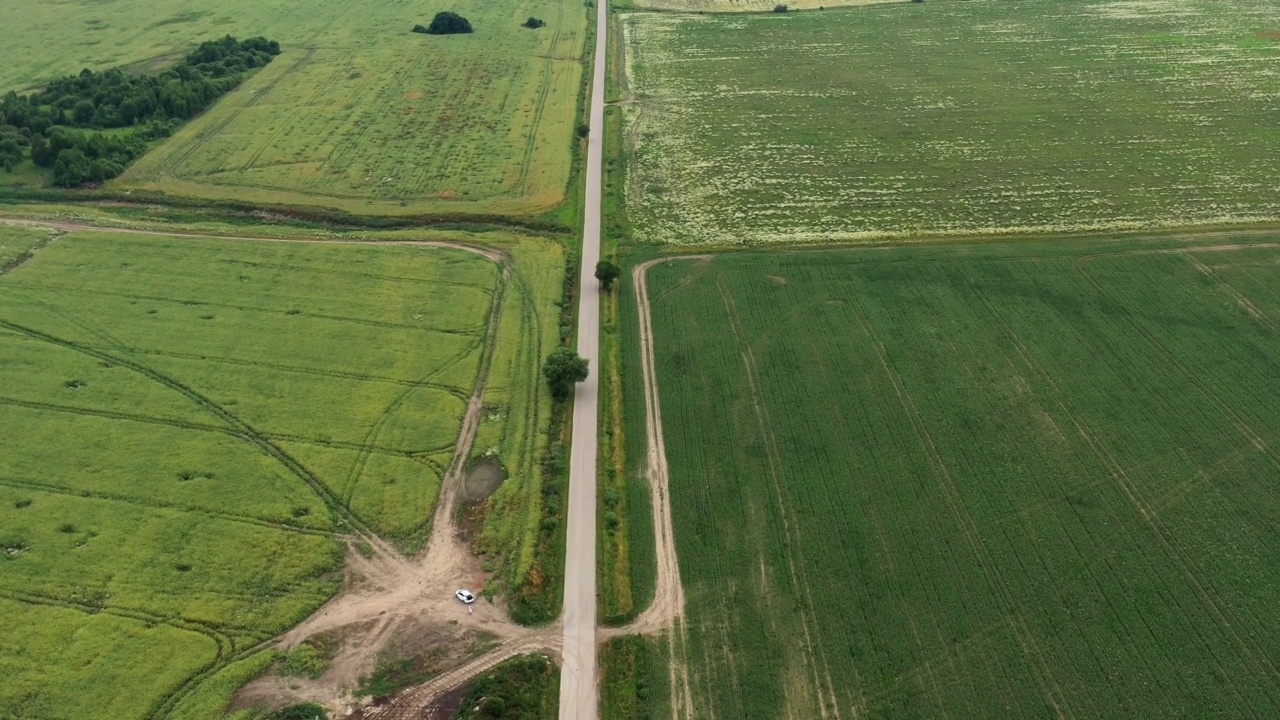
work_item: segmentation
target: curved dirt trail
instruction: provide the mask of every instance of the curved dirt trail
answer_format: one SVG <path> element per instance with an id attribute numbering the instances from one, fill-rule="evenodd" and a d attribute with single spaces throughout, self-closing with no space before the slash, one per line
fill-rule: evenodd
<path id="1" fill-rule="evenodd" d="M 601 636 L 605 638 L 628 634 L 665 634 L 669 653 L 668 678 L 671 695 L 672 720 L 693 717 L 694 706 L 690 678 L 686 661 L 687 637 L 684 622 L 685 599 L 681 582 L 672 521 L 667 458 L 665 449 L 660 400 L 656 371 L 650 301 L 647 285 L 647 271 L 655 264 L 680 260 L 697 260 L 703 263 L 710 262 L 714 256 L 704 254 L 661 258 L 644 262 L 633 269 L 632 278 L 637 304 L 645 402 L 648 480 L 654 529 L 657 576 L 653 602 L 631 623 L 626 626 L 602 631 Z"/>
<path id="2" fill-rule="evenodd" d="M 704 254 L 663 258 L 648 261 L 633 268 L 632 277 L 639 318 L 639 341 L 641 349 L 646 425 L 647 471 L 654 531 L 657 574 L 654 600 L 634 621 L 625 626 L 602 633 L 607 636 L 636 633 L 653 634 L 672 628 L 683 616 L 685 600 L 679 573 L 679 563 L 675 548 L 669 491 L 669 476 L 664 440 L 660 399 L 656 374 L 650 300 L 647 285 L 647 271 L 655 264 L 677 260 L 696 260 L 709 263 L 713 256 Z"/>

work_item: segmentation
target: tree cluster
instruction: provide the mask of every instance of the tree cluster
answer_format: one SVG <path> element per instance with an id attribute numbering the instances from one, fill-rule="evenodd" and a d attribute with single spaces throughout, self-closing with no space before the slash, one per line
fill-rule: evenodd
<path id="1" fill-rule="evenodd" d="M 100 73 L 88 70 L 52 81 L 42 90 L 22 97 L 13 91 L 0 98 L 0 162 L 8 169 L 21 160 L 28 148 L 36 165 L 54 168 L 54 184 L 67 187 L 116 176 L 144 149 L 145 141 L 168 135 L 177 124 L 200 113 L 221 96 L 239 84 L 248 71 L 265 65 L 281 52 L 278 43 L 259 37 L 241 41 L 229 36 L 202 44 L 175 66 L 157 73 L 133 75 L 114 68 Z M 109 136 L 77 132 L 68 128 L 84 129 L 135 128 L 134 132 Z M 48 148 L 57 148 L 51 157 Z M 62 163 L 61 153 L 69 153 Z"/>
<path id="2" fill-rule="evenodd" d="M 465 18 L 452 11 L 444 11 L 436 14 L 428 27 L 424 28 L 420 25 L 415 26 L 414 32 L 422 32 L 428 34 L 438 35 L 472 33 L 473 29 L 469 21 Z"/>

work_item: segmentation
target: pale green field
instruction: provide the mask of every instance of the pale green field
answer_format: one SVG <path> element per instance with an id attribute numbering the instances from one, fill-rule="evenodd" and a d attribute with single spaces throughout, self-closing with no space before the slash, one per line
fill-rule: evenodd
<path id="1" fill-rule="evenodd" d="M 406 214 L 426 212 L 533 213 L 558 205 L 566 192 L 586 30 L 586 8 L 575 0 L 525 0 L 508 4 L 463 0 L 449 6 L 470 19 L 477 32 L 471 35 L 438 37 L 409 33 L 415 23 L 426 23 L 440 7 L 422 3 L 319 3 L 303 6 L 281 1 L 207 0 L 163 6 L 138 1 L 7 3 L 0 7 L 0 27 L 20 27 L 0 53 L 0 89 L 19 89 L 87 67 L 146 66 L 214 37 L 262 35 L 280 41 L 284 54 L 134 165 L 112 185 L 207 198 L 328 207 L 369 214 Z M 529 16 L 541 17 L 548 25 L 535 31 L 518 27 Z"/>
<path id="2" fill-rule="evenodd" d="M 0 608 L 11 621 L 0 624 L 0 718 L 143 718 L 177 709 L 183 717 L 209 717 L 252 669 L 230 664 L 312 612 L 336 589 L 344 548 L 333 535 L 359 523 L 413 546 L 424 537 L 480 361 L 489 310 L 502 285 L 500 264 L 468 252 L 448 248 L 219 240 L 80 231 L 59 238 L 0 279 Z M 519 239 L 512 246 L 539 252 L 551 282 L 501 292 L 549 308 L 548 283 L 558 289 L 558 245 Z M 537 385 L 512 398 L 523 407 L 543 407 Z M 512 342 L 537 332 L 518 324 L 509 327 Z"/>
<path id="3" fill-rule="evenodd" d="M 625 17 L 628 86 L 636 102 L 625 106 L 630 155 L 627 200 L 639 240 L 688 244 L 852 241 L 881 237 L 1120 229 L 1280 220 L 1280 187 L 1272 160 L 1280 154 L 1280 39 L 1280 5 L 1239 0 L 1025 0 L 972 0 L 792 13 L 722 16 L 637 13 Z"/>

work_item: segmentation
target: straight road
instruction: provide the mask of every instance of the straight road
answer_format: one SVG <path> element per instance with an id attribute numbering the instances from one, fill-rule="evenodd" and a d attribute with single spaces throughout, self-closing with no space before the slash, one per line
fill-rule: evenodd
<path id="1" fill-rule="evenodd" d="M 600 289 L 593 272 L 600 256 L 600 242 L 605 81 L 608 16 L 606 0 L 597 0 L 597 24 L 589 124 L 583 241 L 580 266 L 580 282 L 577 339 L 577 353 L 589 361 L 590 376 L 577 386 L 574 402 L 570 467 L 563 631 L 563 655 L 559 710 L 560 720 L 598 720 L 596 621 L 596 496 Z"/>

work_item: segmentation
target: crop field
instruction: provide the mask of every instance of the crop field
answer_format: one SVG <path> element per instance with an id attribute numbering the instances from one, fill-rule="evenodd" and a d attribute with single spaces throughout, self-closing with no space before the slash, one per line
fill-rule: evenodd
<path id="1" fill-rule="evenodd" d="M 533 213 L 559 204 L 567 187 L 586 27 L 585 6 L 570 0 L 523 0 L 505 5 L 466 0 L 450 6 L 471 20 L 475 34 L 441 37 L 412 34 L 413 24 L 428 22 L 439 8 L 418 3 L 332 3 L 308 6 L 305 12 L 285 1 L 199 0 L 162 12 L 143 0 L 118 0 L 109 4 L 74 0 L 60 3 L 7 4 L 0 12 L 0 26 L 24 28 L 6 47 L 6 64 L 0 71 L 0 91 L 37 85 L 43 80 L 89 68 L 158 66 L 205 40 L 226 34 L 267 36 L 280 42 L 285 52 L 273 63 L 136 163 L 112 185 L 206 198 L 331 207 L 359 213 L 402 214 L 429 212 Z M 518 25 L 531 15 L 547 21 L 547 27 L 534 31 Z"/>
<path id="2" fill-rule="evenodd" d="M 628 7 L 672 11 L 699 12 L 771 12 L 779 3 L 774 0 L 629 0 Z M 790 10 L 844 7 L 852 6 L 879 5 L 911 1 L 906 0 L 790 0 L 786 4 Z"/>
<path id="3" fill-rule="evenodd" d="M 1280 463 L 1280 241 L 1258 235 L 1155 241 L 1114 240 L 732 254 L 653 267 L 649 283 L 677 545 L 686 595 L 687 632 L 673 659 L 687 674 L 696 718 L 820 717 L 1274 717 L 1280 713 L 1280 627 L 1273 621 L 1280 599 L 1280 499 L 1274 491 Z"/>
<path id="4" fill-rule="evenodd" d="M 502 263 L 455 248 L 163 237 L 115 232 L 76 231 L 59 236 L 0 280 L 0 548 L 0 601 L 6 621 L 0 631 L 0 718 L 144 717 L 162 709 L 202 718 L 263 663 L 248 651 L 304 618 L 335 591 L 344 548 L 334 535 L 359 524 L 413 548 L 424 536 L 484 355 L 491 308 L 502 297 L 524 298 L 535 318 L 547 303 L 541 284 L 523 278 L 505 291 Z M 551 243 L 521 241 L 511 253 L 552 268 L 560 251 Z M 537 331 L 517 323 L 496 332 L 497 345 Z M 538 406 L 537 390 L 517 386 L 513 402 Z M 11 235 L 50 233 L 3 228 L 0 245 L 8 249 Z"/>
<path id="5" fill-rule="evenodd" d="M 636 102 L 626 107 L 629 154 L 628 203 L 639 239 L 650 242 L 740 244 L 833 241 L 943 234 L 984 234 L 1235 223 L 1280 217 L 1280 195 L 1271 159 L 1280 153 L 1280 5 L 1239 0 L 1028 1 L 973 0 L 778 14 L 713 16 L 637 13 L 624 18 L 629 89 Z"/>

